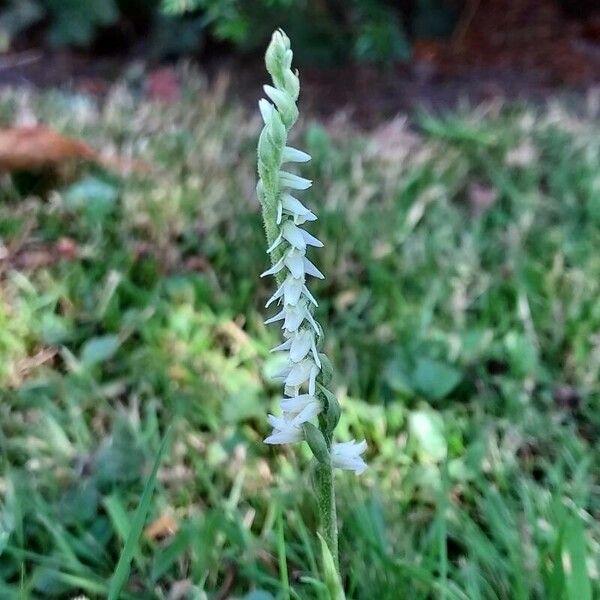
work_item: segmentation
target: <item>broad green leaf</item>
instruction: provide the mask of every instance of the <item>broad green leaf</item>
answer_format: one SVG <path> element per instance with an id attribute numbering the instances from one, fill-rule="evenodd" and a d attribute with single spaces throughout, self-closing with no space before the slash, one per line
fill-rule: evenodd
<path id="1" fill-rule="evenodd" d="M 418 358 L 413 376 L 414 387 L 426 397 L 433 400 L 441 400 L 453 391 L 463 378 L 461 372 L 443 362 L 427 358 Z"/>

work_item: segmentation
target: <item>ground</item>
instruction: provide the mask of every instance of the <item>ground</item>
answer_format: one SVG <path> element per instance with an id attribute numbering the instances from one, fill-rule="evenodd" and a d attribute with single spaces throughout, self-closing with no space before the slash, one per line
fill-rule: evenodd
<path id="1" fill-rule="evenodd" d="M 441 111 L 461 105 L 509 99 L 540 103 L 553 95 L 579 108 L 582 94 L 597 87 L 600 82 L 600 16 L 593 0 L 579 0 L 574 4 L 564 0 L 466 0 L 454 33 L 449 39 L 416 39 L 408 60 L 387 64 L 358 64 L 336 65 L 326 68 L 317 64 L 301 66 L 304 110 L 325 120 L 343 111 L 363 128 L 372 128 L 402 113 L 423 109 Z M 0 64 L 0 85 L 65 86 L 102 97 L 116 80 L 125 80 L 156 95 L 172 94 L 172 86 L 163 73 L 170 65 L 168 60 L 148 59 L 154 54 L 142 39 L 132 38 L 124 45 L 122 32 L 104 42 L 104 53 L 40 47 L 43 38 L 28 35 L 15 41 L 15 51 L 5 56 Z M 226 73 L 234 73 L 235 85 L 230 88 L 230 94 L 249 108 L 254 106 L 261 89 L 264 68 L 261 51 L 235 53 L 225 45 L 210 45 L 190 59 L 214 80 Z M 146 77 L 148 71 L 154 71 L 155 76 Z"/>
<path id="2" fill-rule="evenodd" d="M 271 380 L 277 331 L 262 324 L 270 285 L 257 277 L 266 267 L 265 245 L 255 194 L 255 145 L 260 122 L 256 112 L 229 100 L 224 77 L 210 85 L 195 72 L 179 71 L 180 99 L 169 103 L 148 101 L 136 86 L 111 86 L 103 100 L 79 93 L 5 91 L 0 99 L 0 119 L 4 124 L 39 119 L 108 153 L 142 161 L 150 167 L 126 175 L 84 164 L 48 178 L 3 176 L 0 224 L 2 242 L 0 318 L 1 442 L 0 590 L 3 598 L 105 597 L 140 502 L 148 511 L 122 598 L 327 598 L 319 568 L 309 455 L 304 447 L 266 447 L 266 412 L 275 410 L 279 387 Z M 314 286 L 343 415 L 338 436 L 367 438 L 369 470 L 362 476 L 338 473 L 342 573 L 348 598 L 547 599 L 587 600 L 600 590 L 597 558 L 600 542 L 598 485 L 600 273 L 599 127 L 593 98 L 575 115 L 557 102 L 541 107 L 493 103 L 471 110 L 380 123 L 367 136 L 342 117 L 325 126 L 310 118 L 300 123 L 293 143 L 314 157 L 303 173 L 316 183 L 305 199 L 320 217 L 312 231 L 326 244 L 313 258 L 327 278 Z M 143 496 L 160 445 L 165 440 L 154 493 Z"/>

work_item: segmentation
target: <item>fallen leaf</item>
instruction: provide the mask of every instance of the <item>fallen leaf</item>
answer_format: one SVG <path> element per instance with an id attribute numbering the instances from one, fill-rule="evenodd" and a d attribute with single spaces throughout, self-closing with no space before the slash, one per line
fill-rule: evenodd
<path id="1" fill-rule="evenodd" d="M 44 125 L 34 125 L 36 126 L 14 127 L 0 130 L 0 171 L 35 170 L 51 167 L 55 167 L 65 162 L 75 160 L 94 160 L 97 156 L 95 151 L 86 144 L 78 140 L 67 137 Z"/>
<path id="2" fill-rule="evenodd" d="M 144 535 L 147 539 L 154 540 L 163 539 L 174 535 L 178 530 L 178 525 L 173 516 L 169 514 L 163 514 L 149 525 L 148 525 L 144 531 Z"/>
<path id="3" fill-rule="evenodd" d="M 148 171 L 149 167 L 143 162 L 120 157 L 104 156 L 83 141 L 74 138 L 68 137 L 45 125 L 33 125 L 4 128 L 0 130 L 0 172 L 23 171 L 39 171 L 47 169 L 55 170 L 67 163 L 79 161 L 94 162 L 111 169 L 122 171 Z"/>

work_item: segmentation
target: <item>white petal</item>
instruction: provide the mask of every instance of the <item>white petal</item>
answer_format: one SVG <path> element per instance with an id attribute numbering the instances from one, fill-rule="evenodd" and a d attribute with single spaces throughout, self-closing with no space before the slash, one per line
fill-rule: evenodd
<path id="1" fill-rule="evenodd" d="M 293 339 L 289 339 L 287 340 L 281 344 L 271 349 L 270 352 L 275 352 L 280 351 L 289 350 L 292 344 Z"/>
<path id="2" fill-rule="evenodd" d="M 317 335 L 321 335 L 321 332 L 318 325 L 316 321 L 308 309 L 307 308 L 305 316 L 304 317 L 311 325 L 314 328 Z"/>
<path id="3" fill-rule="evenodd" d="M 282 205 L 284 209 L 291 212 L 295 214 L 304 214 L 310 211 L 296 198 L 290 195 L 291 194 L 284 193 L 281 198 L 282 202 Z"/>
<path id="4" fill-rule="evenodd" d="M 274 241 L 272 245 L 267 249 L 267 253 L 270 253 L 282 242 L 283 238 L 281 231 Z"/>
<path id="5" fill-rule="evenodd" d="M 317 366 L 321 369 L 321 362 L 319 356 L 318 350 L 317 349 L 315 337 L 313 335 L 312 340 L 311 349 L 312 351 L 314 360 Z"/>
<path id="6" fill-rule="evenodd" d="M 311 349 L 314 336 L 310 331 L 305 329 L 299 332 L 291 339 L 290 350 L 290 359 L 294 362 L 298 362 L 302 360 L 307 356 Z"/>
<path id="7" fill-rule="evenodd" d="M 281 379 L 285 381 L 291 370 L 291 366 L 286 366 L 286 367 L 272 375 L 272 379 Z"/>
<path id="8" fill-rule="evenodd" d="M 270 324 L 276 322 L 276 321 L 285 320 L 286 316 L 285 308 L 278 313 L 272 317 L 264 321 L 264 324 Z"/>
<path id="9" fill-rule="evenodd" d="M 268 308 L 274 301 L 279 299 L 280 298 L 284 295 L 284 289 L 285 281 L 276 291 L 267 302 L 265 305 L 265 308 Z"/>
<path id="10" fill-rule="evenodd" d="M 301 385 L 307 381 L 308 381 L 315 366 L 314 362 L 310 359 L 306 359 L 298 363 L 293 364 L 287 377 L 286 376 L 285 384 L 289 386 L 295 387 Z"/>
<path id="11" fill-rule="evenodd" d="M 285 412 L 289 413 L 296 414 L 303 410 L 306 405 L 316 400 L 315 396 L 311 396 L 308 394 L 302 394 L 289 398 L 283 398 L 280 402 L 281 409 Z"/>
<path id="12" fill-rule="evenodd" d="M 273 418 L 277 420 L 277 425 L 270 423 L 275 426 L 273 433 L 264 440 L 265 443 L 270 444 L 281 444 L 298 442 L 303 440 L 303 434 L 301 428 L 292 422 L 281 419 Z"/>
<path id="13" fill-rule="evenodd" d="M 290 147 L 286 146 L 283 151 L 282 158 L 282 162 L 293 162 L 302 163 L 307 162 L 311 160 L 311 156 L 303 151 Z"/>
<path id="14" fill-rule="evenodd" d="M 284 311 L 285 315 L 284 320 L 284 324 L 283 326 L 287 331 L 292 332 L 296 331 L 303 321 L 305 317 L 305 308 L 301 308 L 301 305 L 297 306 L 288 306 L 284 307 Z"/>
<path id="15" fill-rule="evenodd" d="M 304 285 L 302 288 L 302 292 L 314 305 L 317 308 L 318 304 L 316 300 L 312 295 L 306 286 Z"/>
<path id="16" fill-rule="evenodd" d="M 336 467 L 355 471 L 358 475 L 366 470 L 367 465 L 360 455 L 365 451 L 367 446 L 365 441 L 357 443 L 353 440 L 349 442 L 333 444 L 331 452 L 332 464 Z"/>
<path id="17" fill-rule="evenodd" d="M 283 206 L 281 200 L 279 200 L 277 204 L 277 213 L 276 222 L 278 226 L 281 222 L 282 220 L 283 210 Z"/>
<path id="18" fill-rule="evenodd" d="M 317 400 L 306 405 L 293 419 L 293 423 L 297 425 L 301 425 L 301 424 L 311 420 L 319 414 L 322 410 L 322 405 Z"/>
<path id="19" fill-rule="evenodd" d="M 281 234 L 292 246 L 300 250 L 304 250 L 306 247 L 306 241 L 303 230 L 298 227 L 288 219 L 282 226 Z"/>
<path id="20" fill-rule="evenodd" d="M 324 279 L 324 275 L 316 268 L 316 266 L 305 257 L 304 257 L 303 261 L 304 271 L 306 274 L 317 277 L 317 278 Z"/>
<path id="21" fill-rule="evenodd" d="M 281 201 L 283 210 L 288 214 L 292 215 L 295 224 L 302 224 L 308 221 L 313 221 L 317 220 L 316 215 L 308 209 L 296 198 L 288 194 L 283 194 Z"/>
<path id="22" fill-rule="evenodd" d="M 317 220 L 317 216 L 310 212 L 308 214 L 304 215 L 293 215 L 293 220 L 294 224 L 298 225 L 302 225 L 308 222 Z"/>
<path id="23" fill-rule="evenodd" d="M 260 276 L 261 278 L 269 275 L 273 275 L 277 273 L 283 269 L 284 267 L 284 259 L 283 257 L 269 269 L 263 272 Z"/>
<path id="24" fill-rule="evenodd" d="M 304 283 L 302 278 L 295 278 L 291 275 L 287 277 L 282 286 L 283 290 L 284 302 L 286 304 L 293 305 L 297 304 L 305 288 Z"/>
<path id="25" fill-rule="evenodd" d="M 324 244 L 319 240 L 306 231 L 304 230 L 300 230 L 304 239 L 306 244 L 309 245 L 317 247 L 323 247 Z"/>
<path id="26" fill-rule="evenodd" d="M 305 265 L 304 252 L 293 248 L 287 255 L 285 258 L 285 265 L 289 270 L 294 278 L 304 278 L 304 273 Z"/>
<path id="27" fill-rule="evenodd" d="M 312 181 L 289 172 L 283 171 L 279 172 L 280 179 L 280 183 L 284 186 L 297 190 L 303 190 L 307 189 L 312 186 Z"/>

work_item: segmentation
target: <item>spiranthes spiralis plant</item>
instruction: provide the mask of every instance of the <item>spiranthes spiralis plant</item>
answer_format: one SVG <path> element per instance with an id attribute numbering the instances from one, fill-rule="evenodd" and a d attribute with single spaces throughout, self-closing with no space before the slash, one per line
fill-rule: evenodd
<path id="1" fill-rule="evenodd" d="M 310 187 L 312 182 L 285 169 L 284 163 L 303 163 L 310 160 L 310 155 L 287 145 L 288 134 L 298 118 L 297 102 L 300 88 L 298 75 L 291 67 L 293 55 L 288 37 L 279 29 L 273 35 L 265 55 L 265 64 L 274 84 L 263 86 L 268 99 L 260 99 L 259 106 L 264 123 L 258 142 L 258 175 L 257 195 L 260 201 L 271 266 L 262 276 L 273 275 L 278 287 L 265 306 L 276 304 L 279 310 L 266 323 L 282 322 L 283 342 L 272 350 L 286 353 L 287 365 L 279 375 L 284 385 L 280 416 L 268 415 L 273 431 L 264 441 L 269 444 L 282 444 L 306 441 L 311 449 L 316 461 L 315 488 L 320 514 L 322 534 L 338 570 L 337 528 L 333 469 L 337 467 L 361 473 L 368 467 L 361 456 L 367 447 L 365 442 L 334 443 L 333 438 L 334 430 L 340 418 L 340 408 L 336 397 L 328 388 L 332 378 L 332 366 L 326 355 L 322 353 L 323 329 L 314 317 L 314 310 L 319 305 L 307 287 L 308 277 L 325 277 L 306 255 L 308 247 L 319 248 L 324 244 L 308 232 L 303 226 L 317 219 L 316 215 L 296 197 L 297 193 Z"/>

